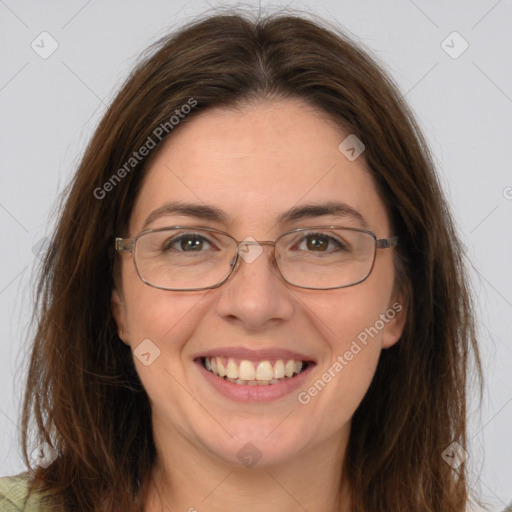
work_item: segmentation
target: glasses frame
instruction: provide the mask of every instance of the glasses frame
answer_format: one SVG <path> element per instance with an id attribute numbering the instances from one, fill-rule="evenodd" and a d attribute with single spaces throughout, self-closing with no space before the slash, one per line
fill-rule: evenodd
<path id="1" fill-rule="evenodd" d="M 298 228 L 287 231 L 278 236 L 275 241 L 239 241 L 228 233 L 218 229 L 195 226 L 171 226 L 145 230 L 130 238 L 115 237 L 115 250 L 118 252 L 127 252 L 131 254 L 134 261 L 135 268 L 138 275 L 142 282 L 154 288 L 171 291 L 200 291 L 217 288 L 221 286 L 232 276 L 239 266 L 241 258 L 240 255 L 240 247 L 248 245 L 272 245 L 274 249 L 272 256 L 275 265 L 280 275 L 284 281 L 292 286 L 299 288 L 317 290 L 327 290 L 345 288 L 357 285 L 366 280 L 370 275 L 374 267 L 377 253 L 377 249 L 385 249 L 397 246 L 399 237 L 395 236 L 378 239 L 374 233 L 366 229 L 342 226 L 324 225 L 320 226 L 315 226 Z M 231 270 L 227 276 L 220 282 L 214 285 L 206 287 L 188 289 L 172 288 L 158 286 L 150 283 L 141 276 L 137 263 L 135 255 L 136 244 L 139 238 L 149 233 L 176 229 L 182 229 L 199 230 L 217 233 L 227 236 L 236 243 L 235 259 L 230 262 Z M 325 288 L 310 287 L 300 286 L 290 282 L 284 277 L 279 267 L 275 254 L 275 245 L 283 236 L 293 233 L 303 231 L 315 230 L 316 229 L 341 229 L 365 233 L 372 237 L 374 241 L 374 252 L 370 269 L 365 277 L 351 284 L 333 287 Z"/>

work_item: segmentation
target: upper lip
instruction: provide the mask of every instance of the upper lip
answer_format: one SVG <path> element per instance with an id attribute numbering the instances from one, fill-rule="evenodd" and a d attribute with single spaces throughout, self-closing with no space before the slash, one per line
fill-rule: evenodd
<path id="1" fill-rule="evenodd" d="M 254 361 L 252 362 L 268 360 L 290 360 L 290 359 L 307 362 L 315 362 L 313 358 L 307 355 L 294 351 L 278 348 L 256 349 L 252 349 L 241 347 L 220 347 L 218 348 L 210 349 L 197 354 L 193 358 L 195 359 L 207 357 L 223 357 L 236 359 Z"/>

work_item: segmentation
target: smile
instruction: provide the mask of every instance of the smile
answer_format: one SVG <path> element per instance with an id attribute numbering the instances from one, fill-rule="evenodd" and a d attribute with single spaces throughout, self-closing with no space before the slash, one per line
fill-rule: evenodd
<path id="1" fill-rule="evenodd" d="M 270 348 L 253 349 L 240 346 L 228 346 L 215 348 L 191 355 L 197 369 L 211 389 L 227 398 L 238 402 L 253 403 L 269 402 L 290 396 L 300 388 L 305 387 L 311 373 L 317 365 L 316 361 L 311 355 L 276 347 Z"/>

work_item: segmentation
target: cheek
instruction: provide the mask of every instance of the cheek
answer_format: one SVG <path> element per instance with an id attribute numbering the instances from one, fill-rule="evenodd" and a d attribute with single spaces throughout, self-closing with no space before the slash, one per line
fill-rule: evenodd
<path id="1" fill-rule="evenodd" d="M 376 271 L 364 282 L 356 286 L 338 290 L 323 294 L 311 295 L 304 300 L 312 314 L 310 317 L 326 342 L 328 350 L 319 366 L 315 389 L 309 390 L 313 395 L 323 393 L 323 388 L 329 388 L 324 397 L 332 403 L 344 405 L 338 409 L 339 414 L 350 415 L 357 407 L 369 387 L 377 366 L 382 348 L 382 340 L 384 331 L 395 315 L 390 305 L 393 277 L 393 273 Z"/>
<path id="2" fill-rule="evenodd" d="M 194 294 L 184 294 L 176 295 L 171 292 L 150 287 L 142 283 L 127 287 L 125 296 L 130 333 L 129 343 L 132 350 L 134 363 L 140 379 L 151 400 L 163 411 L 164 416 L 173 414 L 190 400 L 181 383 L 186 380 L 187 367 L 184 363 L 186 358 L 184 351 L 187 342 L 193 335 L 199 320 L 198 316 L 204 316 L 203 304 L 207 301 L 204 297 Z"/>
<path id="3" fill-rule="evenodd" d="M 329 344 L 330 352 L 330 359 L 325 363 L 329 366 L 326 371 L 331 375 L 336 374 L 343 392 L 355 399 L 360 395 L 360 390 L 364 393 L 372 378 L 377 365 L 381 350 L 382 336 L 385 325 L 379 316 L 386 312 L 385 303 L 373 294 L 368 296 L 358 291 L 338 303 L 338 308 L 331 311 L 331 317 L 330 321 L 332 333 L 327 339 Z"/>
<path id="4" fill-rule="evenodd" d="M 123 277 L 123 286 L 126 317 L 126 322 L 129 332 L 129 341 L 133 350 L 143 339 L 150 339 L 158 346 L 167 350 L 171 348 L 178 348 L 181 344 L 179 340 L 186 339 L 187 333 L 183 330 L 192 329 L 196 323 L 190 320 L 194 315 L 196 311 L 202 309 L 198 307 L 205 298 L 205 291 L 201 294 L 176 292 L 154 288 L 147 285 L 140 280 L 134 269 L 128 264 L 124 270 Z"/>
<path id="5" fill-rule="evenodd" d="M 356 286 L 329 292 L 316 296 L 312 295 L 304 300 L 313 313 L 311 317 L 328 342 L 334 357 L 341 354 L 350 349 L 353 340 L 368 347 L 373 344 L 380 351 L 380 341 L 387 323 L 380 318 L 388 312 L 391 295 L 392 281 L 384 283 L 377 279 L 369 280 Z M 389 321 L 392 317 L 384 318 Z"/>
<path id="6" fill-rule="evenodd" d="M 182 345 L 181 340 L 185 341 L 193 330 L 196 324 L 193 320 L 195 308 L 201 302 L 201 297 L 196 295 L 187 295 L 173 296 L 171 291 L 156 290 L 140 293 L 134 296 L 128 304 L 128 312 L 130 331 L 132 341 L 139 339 L 150 338 L 160 345 L 177 347 Z"/>
<path id="7" fill-rule="evenodd" d="M 330 418 L 327 428 L 328 433 L 333 433 L 349 421 L 366 394 L 375 373 L 381 352 L 382 329 L 380 315 L 386 311 L 385 301 L 373 294 L 366 293 L 354 286 L 353 290 L 347 289 L 336 293 L 338 300 L 316 300 L 315 304 L 310 304 L 310 309 L 318 313 L 316 327 L 322 334 L 328 348 L 318 367 L 309 388 L 303 389 L 297 397 L 299 402 L 309 408 L 309 414 Z"/>

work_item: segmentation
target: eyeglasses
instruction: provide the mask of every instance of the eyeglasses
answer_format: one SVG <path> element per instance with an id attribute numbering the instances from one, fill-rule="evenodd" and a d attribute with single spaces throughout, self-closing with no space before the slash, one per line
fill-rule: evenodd
<path id="1" fill-rule="evenodd" d="M 397 246 L 398 236 L 379 240 L 374 233 L 365 229 L 335 226 L 322 226 L 294 229 L 282 234 L 274 241 L 257 241 L 249 237 L 242 241 L 238 241 L 228 233 L 211 228 L 174 226 L 143 231 L 132 238 L 115 238 L 115 251 L 125 251 L 132 254 L 137 272 L 141 280 L 148 285 L 160 289 L 178 291 L 195 291 L 220 287 L 238 267 L 241 258 L 251 264 L 263 251 L 262 245 L 274 245 L 274 260 L 281 275 L 286 282 L 296 287 L 320 290 L 343 288 L 355 285 L 367 279 L 373 268 L 377 250 Z"/>

